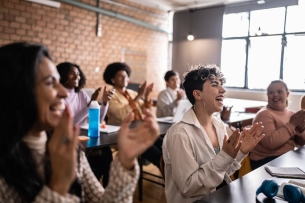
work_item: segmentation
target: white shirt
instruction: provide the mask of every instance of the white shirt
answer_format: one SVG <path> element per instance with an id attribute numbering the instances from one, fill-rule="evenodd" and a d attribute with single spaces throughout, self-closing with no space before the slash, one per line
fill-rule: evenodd
<path id="1" fill-rule="evenodd" d="M 192 108 L 184 114 L 184 115 L 181 121 L 173 125 L 166 133 L 163 143 L 163 156 L 165 164 L 165 190 L 166 198 L 168 203 L 190 203 L 200 199 L 204 196 L 214 191 L 217 186 L 224 180 L 228 183 L 231 183 L 230 175 L 240 168 L 240 163 L 246 155 L 239 151 L 235 160 L 224 151 L 222 150 L 223 140 L 227 133 L 224 123 L 218 117 L 213 117 L 213 124 L 216 130 L 220 150 L 217 156 L 209 138 L 204 129 L 200 124 Z"/>

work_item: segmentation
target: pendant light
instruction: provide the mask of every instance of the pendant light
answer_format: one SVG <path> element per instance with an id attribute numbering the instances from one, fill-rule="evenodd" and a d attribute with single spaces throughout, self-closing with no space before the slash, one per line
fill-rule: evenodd
<path id="1" fill-rule="evenodd" d="M 190 9 L 189 13 L 190 11 L 189 18 L 189 33 L 187 37 L 188 40 L 190 41 L 194 40 L 194 37 L 191 31 L 192 25 L 191 27 L 192 20 L 192 16 L 193 10 Z"/>

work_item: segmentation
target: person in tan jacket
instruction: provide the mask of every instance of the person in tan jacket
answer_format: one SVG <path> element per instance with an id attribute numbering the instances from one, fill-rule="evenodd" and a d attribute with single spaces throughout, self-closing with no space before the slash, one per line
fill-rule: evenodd
<path id="1" fill-rule="evenodd" d="M 108 65 L 105 70 L 103 77 L 106 83 L 113 86 L 115 90 L 115 92 L 109 102 L 109 106 L 107 114 L 107 124 L 114 125 L 120 125 L 123 120 L 126 116 L 132 112 L 135 114 L 134 120 L 144 120 L 143 108 L 151 108 L 152 103 L 149 97 L 153 87 L 153 83 L 146 85 L 146 81 L 139 87 L 138 92 L 128 89 L 127 87 L 131 73 L 130 67 L 124 63 L 116 62 Z M 163 141 L 162 137 L 159 137 L 152 147 L 149 148 L 143 155 L 144 158 L 151 162 L 160 169 L 160 158 L 162 154 L 162 145 Z"/>
<path id="2" fill-rule="evenodd" d="M 228 138 L 224 123 L 217 117 L 212 115 L 216 112 L 221 112 L 223 108 L 223 102 L 225 91 L 222 85 L 226 82 L 220 70 L 216 65 L 199 65 L 185 74 L 183 85 L 188 99 L 194 105 L 184 115 L 182 120 L 172 126 L 165 135 L 163 145 L 163 157 L 165 164 L 165 189 L 166 199 L 168 203 L 190 203 L 200 199 L 204 196 L 231 182 L 230 175 L 240 168 L 240 163 L 253 147 L 265 136 L 260 134 L 263 128 L 262 123 L 255 123 L 250 130 L 244 129 L 241 134 L 238 129 Z"/>

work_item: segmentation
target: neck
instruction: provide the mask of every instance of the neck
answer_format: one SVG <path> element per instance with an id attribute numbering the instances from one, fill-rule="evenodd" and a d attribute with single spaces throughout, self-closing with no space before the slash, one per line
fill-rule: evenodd
<path id="1" fill-rule="evenodd" d="M 193 109 L 198 120 L 200 124 L 204 127 L 208 127 L 212 125 L 213 113 L 208 112 L 207 109 L 200 104 L 200 105 L 196 103 L 195 103 L 193 107 Z"/>
<path id="2" fill-rule="evenodd" d="M 34 129 L 30 130 L 27 134 L 28 136 L 39 137 L 43 135 L 44 131 L 41 131 L 37 129 Z"/>
<path id="3" fill-rule="evenodd" d="M 125 92 L 127 88 L 125 87 L 115 87 L 116 89 L 122 92 Z"/>
<path id="4" fill-rule="evenodd" d="M 284 111 L 286 108 L 286 106 L 282 106 L 276 107 L 269 104 L 268 103 L 267 107 L 273 110 L 278 111 Z"/>

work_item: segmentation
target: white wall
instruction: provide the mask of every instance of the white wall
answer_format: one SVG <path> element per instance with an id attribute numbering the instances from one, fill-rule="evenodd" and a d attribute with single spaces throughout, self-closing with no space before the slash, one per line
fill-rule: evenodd
<path id="1" fill-rule="evenodd" d="M 241 89 L 226 88 L 227 92 L 227 97 L 230 98 L 234 98 L 251 100 L 266 101 L 267 101 L 266 91 L 245 90 Z M 292 110 L 296 111 L 300 110 L 300 101 L 303 95 L 304 97 L 305 93 L 293 92 L 291 92 L 289 97 L 289 101 L 288 108 Z"/>

